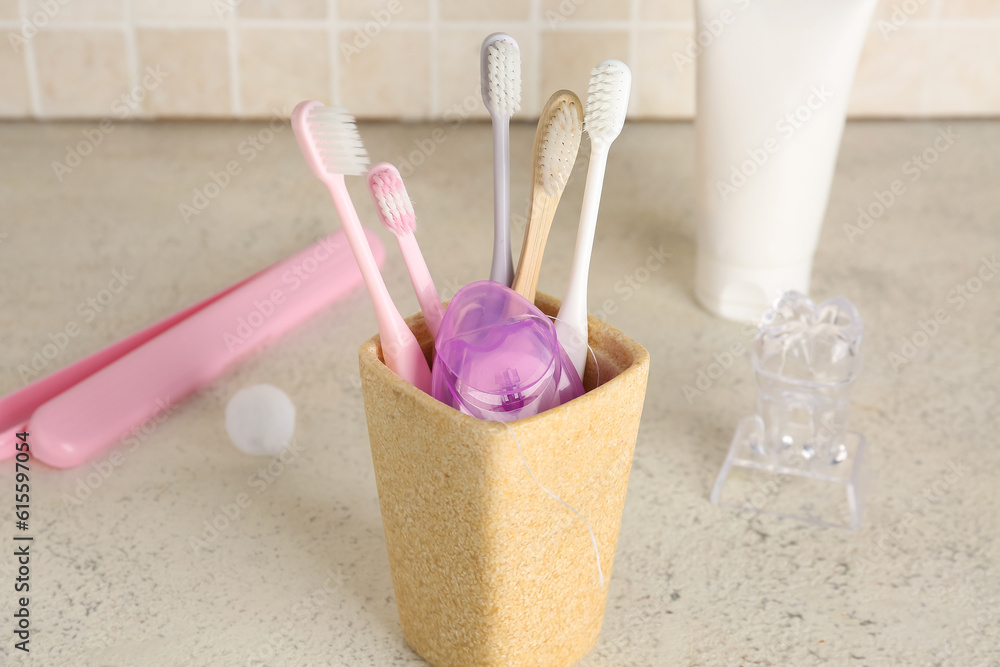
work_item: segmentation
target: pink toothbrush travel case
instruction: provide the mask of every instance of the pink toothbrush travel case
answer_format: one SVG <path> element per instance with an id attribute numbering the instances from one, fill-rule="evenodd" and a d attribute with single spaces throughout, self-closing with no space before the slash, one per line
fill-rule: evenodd
<path id="1" fill-rule="evenodd" d="M 338 232 L 263 270 L 232 287 L 0 399 L 0 431 L 7 432 L 10 443 L 14 432 L 26 428 L 31 432 L 33 457 L 50 466 L 64 468 L 80 465 L 126 435 L 129 431 L 160 417 L 169 406 L 216 378 L 261 346 L 271 342 L 360 285 L 362 278 L 342 232 Z M 384 260 L 384 249 L 375 234 L 365 232 L 378 264 Z M 0 458 L 14 449 L 5 445 L 0 451 Z"/>

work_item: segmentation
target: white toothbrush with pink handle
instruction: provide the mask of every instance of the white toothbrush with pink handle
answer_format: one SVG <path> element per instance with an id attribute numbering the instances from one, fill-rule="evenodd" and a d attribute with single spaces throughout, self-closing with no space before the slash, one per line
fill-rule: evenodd
<path id="1" fill-rule="evenodd" d="M 369 292 L 376 313 L 383 357 L 387 366 L 399 376 L 425 392 L 430 393 L 431 373 L 427 361 L 414 335 L 407 326 L 391 298 L 379 271 L 345 184 L 345 175 L 362 175 L 368 164 L 368 158 L 352 116 L 343 110 L 325 106 L 317 101 L 303 101 L 296 106 L 292 114 L 292 126 L 301 151 L 314 175 L 327 186 Z"/>
<path id="2" fill-rule="evenodd" d="M 380 219 L 383 225 L 395 235 L 419 302 L 429 331 L 435 340 L 444 314 L 444 309 L 414 234 L 416 229 L 416 217 L 410 200 L 399 172 L 392 164 L 382 162 L 373 166 L 368 173 L 367 182 Z"/>

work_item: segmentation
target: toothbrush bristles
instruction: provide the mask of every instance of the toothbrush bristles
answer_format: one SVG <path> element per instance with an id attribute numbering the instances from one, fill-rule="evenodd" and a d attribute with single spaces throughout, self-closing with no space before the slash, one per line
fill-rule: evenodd
<path id="1" fill-rule="evenodd" d="M 521 66 L 519 49 L 515 41 L 509 38 L 501 38 L 494 41 L 488 46 L 487 57 L 488 68 L 489 94 L 490 103 L 495 113 L 510 117 L 520 110 L 521 92 Z"/>
<path id="2" fill-rule="evenodd" d="M 327 106 L 317 106 L 309 112 L 306 124 L 316 146 L 319 157 L 328 172 L 347 175 L 362 175 L 370 162 L 356 125 L 354 117 L 344 110 Z"/>
<path id="3" fill-rule="evenodd" d="M 573 108 L 569 101 L 563 100 L 558 105 L 548 121 L 542 141 L 540 165 L 543 184 L 547 195 L 558 196 L 565 187 L 574 165 L 580 142 L 582 130 L 578 110 Z"/>
<path id="4" fill-rule="evenodd" d="M 399 172 L 393 165 L 382 163 L 373 167 L 368 176 L 369 188 L 372 194 L 380 220 L 385 227 L 397 235 L 403 235 L 414 232 L 416 228 L 416 217 L 410 200 Z"/>
<path id="5" fill-rule="evenodd" d="M 613 140 L 621 131 L 625 121 L 631 81 L 631 74 L 629 69 L 622 61 L 610 60 L 601 63 L 592 70 L 590 79 L 584 124 L 585 130 L 592 139 Z"/>

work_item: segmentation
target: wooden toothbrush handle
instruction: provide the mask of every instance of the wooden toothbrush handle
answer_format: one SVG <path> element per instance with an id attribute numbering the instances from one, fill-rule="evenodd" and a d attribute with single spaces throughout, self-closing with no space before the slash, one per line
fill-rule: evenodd
<path id="1" fill-rule="evenodd" d="M 535 297 L 542 259 L 550 228 L 560 197 L 549 196 L 542 187 L 536 186 L 534 189 L 524 239 L 518 264 L 512 287 L 517 292 L 533 303 Z"/>

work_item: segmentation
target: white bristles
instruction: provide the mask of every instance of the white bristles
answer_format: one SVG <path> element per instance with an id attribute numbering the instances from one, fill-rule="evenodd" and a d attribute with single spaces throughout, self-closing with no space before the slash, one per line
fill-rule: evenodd
<path id="1" fill-rule="evenodd" d="M 592 70 L 590 79 L 584 124 L 584 128 L 592 140 L 613 141 L 620 133 L 624 125 L 630 91 L 631 75 L 629 68 L 621 61 L 609 60 L 601 63 Z"/>
<path id="2" fill-rule="evenodd" d="M 558 105 L 547 123 L 541 147 L 541 157 L 539 165 L 546 194 L 557 197 L 565 187 L 574 165 L 581 138 L 582 130 L 578 109 L 573 108 L 569 101 L 563 100 Z"/>
<path id="3" fill-rule="evenodd" d="M 305 124 L 325 170 L 330 173 L 349 175 L 362 175 L 370 162 L 356 126 L 354 117 L 344 110 L 326 106 L 317 106 L 310 111 Z"/>
<path id="4" fill-rule="evenodd" d="M 516 42 L 508 36 L 501 35 L 486 45 L 486 58 L 484 75 L 488 84 L 488 93 L 484 98 L 492 113 L 510 117 L 520 110 L 521 94 L 521 66 L 519 48 Z"/>
<path id="5" fill-rule="evenodd" d="M 416 228 L 416 217 L 410 200 L 398 170 L 390 164 L 381 163 L 374 166 L 368 174 L 368 183 L 379 218 L 385 227 L 397 235 L 404 235 L 414 232 Z"/>

